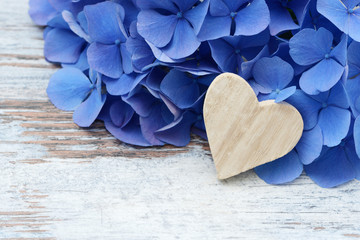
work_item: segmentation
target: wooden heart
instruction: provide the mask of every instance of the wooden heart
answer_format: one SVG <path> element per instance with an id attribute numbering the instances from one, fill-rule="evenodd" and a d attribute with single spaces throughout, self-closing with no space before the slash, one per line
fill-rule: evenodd
<path id="1" fill-rule="evenodd" d="M 303 121 L 299 112 L 292 106 L 286 103 L 276 103 L 272 100 L 258 102 L 256 95 L 248 83 L 242 78 L 237 75 L 229 73 L 225 73 L 218 76 L 209 87 L 204 104 L 204 119 L 210 147 L 218 175 L 218 179 L 225 179 L 233 176 L 258 166 L 272 161 L 283 156 L 292 150 L 300 139 L 303 129 Z"/>

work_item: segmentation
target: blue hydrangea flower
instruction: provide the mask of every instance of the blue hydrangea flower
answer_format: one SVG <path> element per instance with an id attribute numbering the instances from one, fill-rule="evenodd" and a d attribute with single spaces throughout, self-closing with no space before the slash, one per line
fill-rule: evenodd
<path id="1" fill-rule="evenodd" d="M 260 93 L 258 97 L 260 101 L 271 99 L 275 99 L 275 103 L 281 102 L 285 100 L 295 93 L 296 89 L 296 86 L 287 87 L 293 79 L 294 75 L 294 71 L 291 65 L 280 58 L 276 56 L 271 58 L 262 58 L 256 62 L 253 68 L 253 75 L 255 82 L 261 86 L 261 88 L 258 88 Z"/>
<path id="2" fill-rule="evenodd" d="M 209 1 L 200 2 L 197 0 L 189 0 L 185 1 L 181 0 L 165 0 L 161 1 L 153 0 L 138 0 L 137 3 L 141 10 L 138 16 L 138 21 L 137 26 L 139 34 L 147 41 L 163 52 L 167 56 L 172 59 L 180 59 L 189 56 L 194 53 L 201 43 L 198 39 L 197 36 L 208 9 L 208 5 Z"/>
<path id="3" fill-rule="evenodd" d="M 347 34 L 356 41 L 360 42 L 360 0 L 338 0 L 334 1 L 324 0 L 317 0 L 317 9 L 323 16 L 327 18 L 344 33 Z"/>
<path id="4" fill-rule="evenodd" d="M 73 118 L 76 124 L 82 127 L 89 127 L 95 120 L 98 116 L 105 102 L 107 95 L 102 93 L 102 86 L 101 75 L 91 70 L 89 79 L 82 71 L 75 68 L 65 68 L 56 72 L 51 78 L 47 89 L 47 93 L 52 103 L 59 109 L 67 111 L 74 111 Z"/>
<path id="5" fill-rule="evenodd" d="M 323 134 L 324 144 L 329 147 L 333 147 L 339 145 L 346 136 L 350 127 L 351 113 L 348 109 L 349 105 L 344 87 L 343 87 L 342 83 L 338 83 L 329 91 L 314 96 L 306 95 L 302 90 L 297 90 L 295 94 L 286 100 L 298 109 L 302 116 L 304 121 L 304 130 L 309 130 L 318 124 Z"/>
<path id="6" fill-rule="evenodd" d="M 46 60 L 56 63 L 73 64 L 77 62 L 81 54 L 87 46 L 86 40 L 82 38 L 77 35 L 70 29 L 68 24 L 64 21 L 63 16 L 59 15 L 48 22 L 49 26 L 45 32 L 44 37 L 45 40 L 44 53 Z"/>
<path id="7" fill-rule="evenodd" d="M 141 146 L 152 146 L 144 137 L 141 131 L 141 128 L 139 120 L 139 116 L 130 105 L 122 100 L 121 97 L 114 97 L 110 95 L 105 103 L 100 115 L 99 118 L 104 121 L 105 126 L 108 131 L 115 137 L 121 141 L 130 144 Z"/>
<path id="8" fill-rule="evenodd" d="M 146 71 L 147 67 L 154 63 L 156 59 L 151 49 L 142 36 L 138 34 L 136 26 L 136 21 L 134 21 L 130 26 L 130 36 L 127 41 L 126 44 L 127 49 L 131 55 L 131 59 L 133 67 L 135 72 L 141 72 Z"/>
<path id="9" fill-rule="evenodd" d="M 289 0 L 266 0 L 270 11 L 270 22 L 269 27 L 271 35 L 275 36 L 276 35 L 284 31 L 289 30 L 299 29 L 301 26 L 304 19 L 306 13 L 306 9 L 310 1 L 311 0 L 297 0 L 293 1 Z M 293 19 L 289 10 L 290 8 L 295 15 L 297 19 Z"/>
<path id="10" fill-rule="evenodd" d="M 33 21 L 38 25 L 43 26 L 47 25 L 48 22 L 58 14 L 58 11 L 50 4 L 48 0 L 29 0 L 29 14 Z"/>
<path id="11" fill-rule="evenodd" d="M 228 36 L 237 36 L 241 35 L 248 36 L 255 35 L 263 31 L 268 27 L 270 20 L 270 15 L 268 7 L 265 0 L 240 0 L 236 1 L 232 0 L 211 0 L 210 2 L 209 11 L 202 26 L 198 36 L 201 41 L 212 40 Z"/>
<path id="12" fill-rule="evenodd" d="M 264 49 L 264 45 L 268 42 L 269 38 L 269 34 L 267 30 L 257 35 L 248 37 L 246 36 L 229 37 L 225 37 L 220 39 L 209 41 L 212 56 L 214 60 L 218 65 L 219 69 L 223 72 L 232 72 L 243 76 L 244 67 L 249 73 L 251 68 L 251 67 L 246 65 L 255 64 L 255 61 L 268 52 L 266 51 L 261 51 Z"/>
<path id="13" fill-rule="evenodd" d="M 360 158 L 356 155 L 354 141 L 352 135 L 352 129 L 350 128 L 349 134 L 338 146 L 330 148 L 325 147 L 322 152 L 320 157 L 312 163 L 304 167 L 306 172 L 309 177 L 321 187 L 328 188 L 336 186 L 349 181 L 355 178 L 360 180 Z"/>
<path id="14" fill-rule="evenodd" d="M 333 47 L 333 36 L 331 32 L 321 27 L 318 31 L 311 29 L 304 29 L 299 32 L 290 39 L 290 55 L 297 64 L 312 67 L 303 73 L 299 82 L 301 89 L 305 92 L 313 95 L 327 91 L 333 87 L 341 78 L 344 74 L 347 60 L 347 38 L 344 36 L 341 41 L 337 46 Z"/>
<path id="15" fill-rule="evenodd" d="M 89 5 L 84 8 L 84 12 L 87 20 L 88 28 L 88 32 L 91 39 L 93 41 L 89 47 L 87 53 L 88 61 L 91 68 L 111 78 L 120 78 L 123 73 L 131 73 L 133 70 L 130 54 L 127 50 L 125 43 L 128 37 L 123 23 L 125 16 L 124 8 L 120 5 L 112 2 L 107 1 L 94 5 Z M 98 20 L 99 16 L 101 16 L 101 21 Z M 107 14 L 101 14 L 105 12 Z"/>

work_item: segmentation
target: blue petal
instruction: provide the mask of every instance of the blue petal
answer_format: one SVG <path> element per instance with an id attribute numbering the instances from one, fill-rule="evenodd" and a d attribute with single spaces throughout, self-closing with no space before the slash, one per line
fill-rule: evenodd
<path id="1" fill-rule="evenodd" d="M 307 95 L 302 91 L 301 90 L 297 90 L 292 96 L 287 99 L 287 102 L 294 106 L 299 111 L 302 116 L 304 123 L 304 130 L 309 130 L 313 128 L 317 124 L 318 120 L 318 115 L 321 108 L 322 107 L 320 103 Z"/>
<path id="2" fill-rule="evenodd" d="M 324 16 L 328 19 L 336 26 L 342 31 L 347 34 L 355 40 L 360 42 L 360 12 L 359 8 L 355 8 L 354 6 L 356 2 L 352 3 L 348 1 L 337 1 L 317 0 L 317 10 Z M 347 12 L 352 8 L 353 13 Z"/>
<path id="3" fill-rule="evenodd" d="M 129 52 L 126 48 L 126 46 L 125 44 L 121 44 L 120 46 L 121 58 L 122 56 L 123 71 L 127 74 L 128 74 L 132 73 L 134 69 L 133 68 L 131 58 L 131 56 Z"/>
<path id="4" fill-rule="evenodd" d="M 359 76 L 356 78 L 347 80 L 345 85 L 347 96 L 348 101 L 353 114 L 356 118 L 360 113 L 360 101 L 359 103 L 360 98 L 358 97 L 360 97 L 359 92 L 360 94 L 360 76 Z"/>
<path id="5" fill-rule="evenodd" d="M 136 74 L 132 73 L 134 74 L 124 74 L 118 79 L 105 79 L 107 90 L 110 94 L 116 96 L 128 94 L 130 92 L 145 78 L 146 74 Z"/>
<path id="6" fill-rule="evenodd" d="M 349 181 L 354 179 L 355 175 L 354 170 L 352 165 L 347 158 L 346 154 L 342 147 L 337 147 L 328 149 L 315 161 L 311 164 L 304 167 L 307 174 L 315 183 L 324 188 L 331 188 Z"/>
<path id="7" fill-rule="evenodd" d="M 337 106 L 345 109 L 348 108 L 349 108 L 349 103 L 347 97 L 346 92 L 342 83 L 340 82 L 334 86 L 330 91 L 329 96 L 327 100 L 327 104 Z"/>
<path id="8" fill-rule="evenodd" d="M 283 31 L 287 30 L 291 30 L 298 29 L 299 25 L 295 24 L 292 17 L 290 13 L 286 7 L 281 6 L 281 3 L 271 3 L 267 6 L 269 6 L 270 14 L 270 18 L 271 18 L 269 27 L 271 35 L 274 36 Z"/>
<path id="9" fill-rule="evenodd" d="M 84 8 L 84 11 L 87 19 L 89 35 L 93 41 L 105 44 L 114 44 L 118 40 L 124 43 L 126 39 L 122 30 L 122 22 L 125 16 L 125 12 L 122 6 L 118 4 L 108 1 L 93 5 L 89 5 Z M 98 19 L 101 18 L 101 21 Z"/>
<path id="10" fill-rule="evenodd" d="M 131 106 L 137 114 L 141 117 L 146 117 L 150 114 L 152 109 L 151 107 L 157 100 L 157 99 L 153 97 L 150 93 L 142 89 L 141 90 L 128 97 L 123 97 L 123 100 Z"/>
<path id="11" fill-rule="evenodd" d="M 341 140 L 345 138 L 349 130 L 351 118 L 351 115 L 349 111 L 344 109 L 332 106 L 328 106 L 322 110 L 319 115 L 319 120 L 318 122 L 319 126 L 322 130 L 323 135 L 324 139 L 324 145 L 331 147 L 336 146 L 340 144 Z"/>
<path id="12" fill-rule="evenodd" d="M 94 42 L 90 45 L 87 52 L 88 60 L 90 67 L 95 70 L 109 77 L 114 78 L 120 78 L 123 72 L 119 46 L 115 45 L 106 45 L 99 43 Z"/>
<path id="13" fill-rule="evenodd" d="M 266 44 L 263 49 L 260 51 L 256 57 L 252 59 L 241 63 L 241 71 L 240 75 L 245 79 L 250 79 L 252 76 L 253 68 L 257 61 L 262 58 L 264 57 L 268 57 L 270 55 L 268 46 Z"/>
<path id="14" fill-rule="evenodd" d="M 92 41 L 88 35 L 77 21 L 72 13 L 68 11 L 63 11 L 62 14 L 63 19 L 68 23 L 69 27 L 75 34 L 84 39 L 88 42 Z"/>
<path id="15" fill-rule="evenodd" d="M 74 63 L 78 61 L 80 55 L 85 45 L 85 41 L 70 31 L 62 29 L 55 28 L 47 33 L 45 40 L 44 53 L 47 60 L 51 62 L 70 63 Z"/>
<path id="16" fill-rule="evenodd" d="M 178 6 L 180 11 L 184 12 L 192 8 L 195 4 L 196 2 L 197 4 L 198 0 L 182 0 L 178 1 L 174 1 L 173 0 L 174 4 Z"/>
<path id="17" fill-rule="evenodd" d="M 204 21 L 206 15 L 208 11 L 209 5 L 209 0 L 206 0 L 200 4 L 199 5 L 184 13 L 184 17 L 190 22 L 194 29 L 195 34 L 198 34 L 201 28 Z M 194 0 L 196 1 L 192 1 L 192 2 L 196 2 L 199 0 Z M 182 3 L 184 1 L 178 1 Z"/>
<path id="18" fill-rule="evenodd" d="M 132 118 L 134 114 L 134 110 L 131 107 L 131 106 L 120 100 L 118 100 L 112 104 L 109 110 L 110 117 L 113 124 L 118 127 L 122 127 L 126 126 L 129 123 Z"/>
<path id="19" fill-rule="evenodd" d="M 29 9 L 29 14 L 33 21 L 37 24 L 43 26 L 45 26 L 49 20 L 56 16 L 58 12 L 49 4 L 48 0 L 30 0 L 29 3 L 30 8 Z"/>
<path id="20" fill-rule="evenodd" d="M 307 93 L 313 95 L 318 93 L 318 91 L 322 92 L 327 91 L 335 85 L 341 78 L 344 72 L 344 67 L 334 60 L 330 58 L 329 59 L 325 59 L 313 67 L 309 70 L 303 73 L 300 79 L 299 83 L 302 90 Z"/>
<path id="21" fill-rule="evenodd" d="M 136 0 L 136 5 L 141 9 L 164 9 L 176 14 L 178 11 L 179 10 L 172 0 Z"/>
<path id="22" fill-rule="evenodd" d="M 325 55 L 330 53 L 331 47 L 332 47 L 333 37 L 332 33 L 327 30 L 321 27 L 318 31 L 311 29 L 306 29 L 302 30 L 296 34 L 291 38 L 289 42 L 290 50 L 290 54 L 293 59 L 297 64 L 307 66 L 305 65 L 310 65 L 319 61 L 325 58 Z"/>
<path id="23" fill-rule="evenodd" d="M 175 121 L 160 129 L 155 132 L 155 136 L 162 141 L 172 145 L 180 147 L 185 146 L 190 142 L 190 133 L 191 127 L 194 123 L 196 119 L 196 115 L 189 111 L 186 111 L 185 113 L 175 120 Z"/>
<path id="24" fill-rule="evenodd" d="M 345 66 L 347 63 L 347 45 L 348 39 L 346 35 L 344 34 L 341 41 L 331 52 L 330 56 L 337 60 L 341 65 Z"/>
<path id="25" fill-rule="evenodd" d="M 110 121 L 105 121 L 105 126 L 108 131 L 115 137 L 120 140 L 126 143 L 141 146 L 148 146 L 152 145 L 143 137 L 140 127 L 138 118 L 139 117 L 134 115 L 132 119 L 125 127 L 121 128 L 116 126 Z"/>
<path id="26" fill-rule="evenodd" d="M 201 41 L 212 40 L 220 38 L 225 36 L 229 36 L 230 34 L 231 25 L 232 19 L 228 16 L 218 17 L 214 17 L 210 15 L 207 15 L 200 30 L 198 34 L 198 39 Z"/>
<path id="27" fill-rule="evenodd" d="M 160 88 L 161 92 L 166 96 L 179 108 L 184 109 L 190 107 L 197 100 L 200 95 L 199 88 L 195 80 L 189 77 L 185 73 L 175 70 L 171 70 L 165 77 L 161 83 Z"/>
<path id="28" fill-rule="evenodd" d="M 76 108 L 73 115 L 73 119 L 76 124 L 81 127 L 88 127 L 95 121 L 99 114 L 106 100 L 106 95 L 99 95 L 98 91 L 94 90 L 87 99 Z"/>
<path id="29" fill-rule="evenodd" d="M 248 36 L 257 34 L 261 32 L 267 28 L 270 22 L 270 15 L 268 7 L 265 0 L 254 0 L 248 5 L 243 9 L 239 11 L 235 18 L 236 26 L 235 35 L 241 35 Z"/>
<path id="30" fill-rule="evenodd" d="M 68 111 L 73 110 L 83 102 L 88 95 L 91 89 L 92 89 L 92 85 L 88 78 L 79 70 L 74 68 L 65 68 L 56 72 L 51 78 L 47 89 L 47 93 L 52 103 L 58 108 L 62 110 Z"/>
<path id="31" fill-rule="evenodd" d="M 219 17 L 220 16 L 229 16 L 230 14 L 230 10 L 228 6 L 221 0 L 211 0 L 210 3 L 209 12 L 211 16 Z"/>
<path id="32" fill-rule="evenodd" d="M 269 58 L 265 57 L 256 62 L 253 69 L 253 75 L 256 82 L 266 88 L 274 90 L 278 89 L 280 90 L 286 87 L 292 80 L 294 76 L 294 71 L 290 64 L 284 61 L 280 58 L 275 56 L 276 57 Z"/>
<path id="33" fill-rule="evenodd" d="M 70 64 L 63 63 L 62 66 L 63 67 L 71 67 L 80 69 L 81 71 L 85 71 L 89 69 L 89 66 L 87 58 L 87 48 L 85 48 L 80 55 L 78 61 L 76 63 Z"/>
<path id="34" fill-rule="evenodd" d="M 165 47 L 171 40 L 175 31 L 178 22 L 178 18 L 174 15 L 167 15 L 169 16 L 162 15 L 157 12 L 153 10 L 144 10 L 139 13 L 138 17 L 137 28 L 140 35 L 157 47 Z"/>
<path id="35" fill-rule="evenodd" d="M 347 140 L 344 147 L 345 152 L 347 156 L 347 158 L 351 163 L 353 166 L 355 173 L 355 178 L 358 180 L 360 180 L 360 159 L 357 153 L 357 151 L 355 151 L 356 145 L 356 143 L 354 143 L 354 139 L 352 138 L 351 138 Z"/>
<path id="36" fill-rule="evenodd" d="M 291 151 L 291 152 L 283 157 L 269 163 L 260 166 L 255 168 L 256 174 L 268 184 L 281 184 L 293 181 L 300 176 L 303 170 L 303 166 L 299 159 L 298 155 L 295 151 Z"/>
<path id="37" fill-rule="evenodd" d="M 307 165 L 311 163 L 320 156 L 323 145 L 323 137 L 321 129 L 317 124 L 313 129 L 306 131 L 304 131 L 302 136 L 295 148 L 299 156 L 299 158 L 303 164 Z"/>
<path id="38" fill-rule="evenodd" d="M 354 124 L 354 131 L 353 133 L 355 145 L 356 152 L 359 157 L 360 157 L 360 117 L 357 117 Z"/>
<path id="39" fill-rule="evenodd" d="M 289 87 L 280 91 L 275 100 L 276 103 L 280 103 L 280 102 L 284 101 L 294 94 L 296 91 L 296 86 L 291 86 L 293 87 Z"/>
<path id="40" fill-rule="evenodd" d="M 179 59 L 187 57 L 194 53 L 198 48 L 200 46 L 200 42 L 197 38 L 194 31 L 189 22 L 183 19 L 180 19 L 176 27 L 173 38 L 170 42 L 166 47 L 162 49 L 166 55 L 173 59 Z"/>
<path id="41" fill-rule="evenodd" d="M 352 78 L 356 77 L 356 76 L 360 75 L 360 43 L 355 41 L 353 41 L 349 46 L 348 51 L 348 55 L 349 73 L 349 77 Z"/>
<path id="42" fill-rule="evenodd" d="M 237 56 L 236 56 L 234 47 L 229 44 L 228 42 L 223 39 L 219 39 L 217 40 L 209 41 L 209 43 L 211 50 L 212 56 L 214 60 L 218 65 L 220 69 L 224 72 L 237 72 L 236 70 L 238 66 Z"/>

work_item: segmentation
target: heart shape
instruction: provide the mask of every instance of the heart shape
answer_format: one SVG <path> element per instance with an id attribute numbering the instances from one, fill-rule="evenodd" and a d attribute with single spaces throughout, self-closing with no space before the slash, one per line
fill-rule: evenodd
<path id="1" fill-rule="evenodd" d="M 275 160 L 285 155 L 293 149 L 301 137 L 303 130 L 303 121 L 299 112 L 292 105 L 285 103 L 276 103 L 272 100 L 258 102 L 257 97 L 249 84 L 244 79 L 237 75 L 229 73 L 225 73 L 218 76 L 210 86 L 205 97 L 204 108 L 204 119 L 210 147 L 218 175 L 218 179 L 225 179 L 246 171 L 255 167 Z"/>

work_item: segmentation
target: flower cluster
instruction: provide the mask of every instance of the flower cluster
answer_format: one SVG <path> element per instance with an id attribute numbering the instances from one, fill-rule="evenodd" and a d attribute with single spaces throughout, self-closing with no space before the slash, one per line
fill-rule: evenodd
<path id="1" fill-rule="evenodd" d="M 298 177 L 304 170 L 321 187 L 334 187 L 360 176 L 360 0 L 106 0 L 30 0 L 30 15 L 35 23 L 44 27 L 45 57 L 49 62 L 59 64 L 63 67 L 51 77 L 47 91 L 49 98 L 55 106 L 63 110 L 74 111 L 73 118 L 75 123 L 82 127 L 88 127 L 97 119 L 104 121 L 106 129 L 123 142 L 141 146 L 148 146 L 170 144 L 183 147 L 189 143 L 191 132 L 207 139 L 202 113 L 204 96 L 213 79 L 222 72 L 236 73 L 248 81 L 261 101 L 271 99 L 277 102 L 287 101 L 298 109 L 304 119 L 304 130 L 302 138 L 293 151 L 279 159 L 256 168 L 255 172 L 267 183 L 278 184 L 289 182 Z"/>

